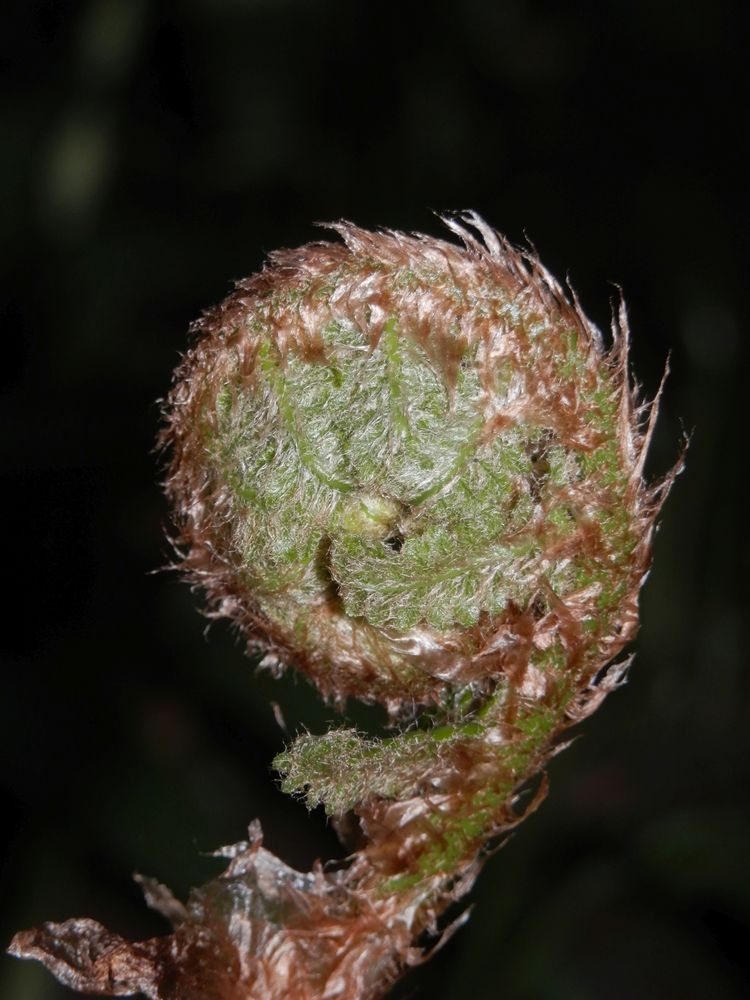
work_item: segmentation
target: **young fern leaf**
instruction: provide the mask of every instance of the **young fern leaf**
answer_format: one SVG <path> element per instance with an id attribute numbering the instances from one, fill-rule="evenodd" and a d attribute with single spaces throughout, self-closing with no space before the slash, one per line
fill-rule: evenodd
<path id="1" fill-rule="evenodd" d="M 71 921 L 16 936 L 14 953 L 40 959 L 71 987 L 115 996 L 140 991 L 154 1000 L 241 998 L 374 998 L 382 996 L 407 967 L 423 960 L 424 934 L 438 938 L 441 913 L 470 889 L 489 846 L 527 815 L 544 796 L 543 769 L 569 727 L 591 712 L 624 678 L 628 661 L 610 664 L 637 632 L 639 589 L 649 566 L 654 521 L 676 472 L 651 487 L 641 477 L 658 405 L 639 406 L 627 372 L 628 328 L 623 307 L 613 325 L 611 347 L 533 254 L 514 249 L 474 213 L 444 220 L 461 245 L 419 235 L 365 231 L 345 222 L 333 226 L 343 241 L 272 253 L 269 264 L 199 321 L 166 405 L 162 443 L 171 456 L 166 491 L 174 507 L 183 572 L 206 591 L 211 614 L 231 618 L 267 667 L 295 666 L 340 707 L 348 696 L 385 705 L 395 733 L 379 741 L 346 729 L 298 737 L 275 761 L 284 789 L 338 817 L 355 814 L 364 843 L 338 871 L 293 872 L 263 847 L 257 823 L 248 842 L 230 849 L 228 871 L 179 905 L 163 887 L 147 883 L 147 900 L 174 921 L 174 935 L 131 945 L 90 921 Z"/>

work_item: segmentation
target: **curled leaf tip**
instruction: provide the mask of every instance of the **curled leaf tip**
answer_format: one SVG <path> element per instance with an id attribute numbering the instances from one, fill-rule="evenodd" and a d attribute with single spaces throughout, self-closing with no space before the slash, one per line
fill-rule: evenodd
<path id="1" fill-rule="evenodd" d="M 609 348 L 573 293 L 565 291 L 532 251 L 519 251 L 473 211 L 442 218 L 459 243 L 419 234 L 364 230 L 346 221 L 329 226 L 341 239 L 272 253 L 266 266 L 198 321 L 166 402 L 161 443 L 169 457 L 166 491 L 173 508 L 181 571 L 207 594 L 208 614 L 232 620 L 264 667 L 304 671 L 325 697 L 342 706 L 349 696 L 385 706 L 394 730 L 378 740 L 349 728 L 298 736 L 275 761 L 284 788 L 354 830 L 359 847 L 339 869 L 296 873 L 263 847 L 257 825 L 248 842 L 222 852 L 230 861 L 224 874 L 179 903 L 159 884 L 142 879 L 148 902 L 174 922 L 173 936 L 130 945 L 90 921 L 72 921 L 17 936 L 14 954 L 38 958 L 72 988 L 123 996 L 132 987 L 157 1000 L 177 998 L 376 998 L 423 956 L 424 940 L 440 941 L 444 910 L 469 890 L 490 848 L 537 806 L 546 793 L 545 764 L 563 745 L 568 728 L 592 712 L 625 678 L 627 663 L 616 659 L 638 630 L 638 594 L 650 564 L 653 524 L 677 471 L 651 487 L 642 471 L 661 395 L 648 407 L 639 402 L 628 369 L 629 330 L 623 305 L 615 315 Z"/>

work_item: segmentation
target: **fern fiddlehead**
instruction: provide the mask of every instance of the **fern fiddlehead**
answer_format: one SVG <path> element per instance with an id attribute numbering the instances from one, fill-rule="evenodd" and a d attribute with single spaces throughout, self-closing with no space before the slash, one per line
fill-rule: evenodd
<path id="1" fill-rule="evenodd" d="M 422 954 L 416 943 L 473 884 L 487 846 L 520 821 L 545 794 L 538 777 L 569 726 L 588 714 L 624 676 L 626 663 L 610 665 L 636 632 L 638 591 L 649 565 L 653 524 L 672 477 L 650 488 L 641 475 L 657 407 L 639 408 L 627 373 L 627 321 L 621 309 L 611 348 L 533 254 L 518 252 L 473 213 L 445 220 L 462 244 L 338 224 L 340 243 L 319 243 L 273 254 L 268 266 L 200 320 L 166 405 L 163 442 L 171 454 L 167 491 L 175 511 L 183 571 L 206 591 L 212 613 L 235 621 L 268 668 L 292 665 L 306 673 L 323 695 L 342 706 L 348 696 L 386 706 L 393 734 L 374 740 L 348 728 L 299 737 L 274 761 L 284 788 L 335 816 L 355 815 L 363 843 L 337 871 L 294 872 L 262 847 L 257 825 L 249 843 L 234 848 L 228 871 L 180 905 L 153 883 L 146 897 L 175 921 L 174 936 L 129 946 L 89 920 L 17 936 L 16 952 L 41 959 L 73 987 L 122 995 L 139 989 L 151 998 L 378 997 Z"/>

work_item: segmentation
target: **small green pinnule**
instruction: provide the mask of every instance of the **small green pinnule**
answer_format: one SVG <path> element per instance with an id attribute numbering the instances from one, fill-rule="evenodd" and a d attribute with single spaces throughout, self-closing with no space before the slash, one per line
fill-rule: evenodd
<path id="1" fill-rule="evenodd" d="M 355 817 L 363 845 L 335 871 L 294 872 L 262 847 L 257 824 L 248 843 L 233 847 L 226 872 L 179 904 L 157 883 L 146 883 L 147 900 L 176 923 L 173 936 L 131 945 L 90 921 L 72 921 L 17 935 L 14 953 L 41 959 L 71 987 L 116 995 L 135 987 L 154 1000 L 284 998 L 374 1000 L 423 955 L 418 943 L 426 932 L 436 934 L 441 913 L 472 886 L 488 847 L 529 813 L 545 794 L 544 767 L 569 727 L 592 711 L 624 677 L 628 662 L 611 663 L 637 632 L 639 591 L 650 564 L 653 524 L 677 470 L 650 487 L 642 472 L 658 406 L 639 406 L 628 372 L 628 326 L 623 305 L 613 321 L 611 346 L 532 253 L 515 249 L 473 212 L 443 220 L 462 243 L 337 223 L 341 243 L 321 242 L 272 254 L 268 265 L 194 325 L 196 340 L 177 369 L 160 442 L 171 455 L 166 488 L 174 510 L 181 569 L 208 595 L 209 613 L 233 620 L 266 667 L 295 666 L 340 707 L 349 696 L 385 706 L 394 732 L 379 740 L 345 728 L 299 737 L 275 760 L 284 788 L 339 819 Z"/>

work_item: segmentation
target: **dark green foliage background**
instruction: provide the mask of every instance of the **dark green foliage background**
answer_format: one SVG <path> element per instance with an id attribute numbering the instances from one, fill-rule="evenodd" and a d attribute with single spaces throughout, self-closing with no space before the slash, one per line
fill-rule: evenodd
<path id="1" fill-rule="evenodd" d="M 348 217 L 363 225 L 440 231 L 429 210 L 474 207 L 517 242 L 529 235 L 554 273 L 570 275 L 588 312 L 606 326 L 613 280 L 625 288 L 633 325 L 635 369 L 652 395 L 669 351 L 673 366 L 650 468 L 657 474 L 672 464 L 684 427 L 695 430 L 687 468 L 664 512 L 631 682 L 582 728 L 583 737 L 552 765 L 550 800 L 490 863 L 476 888 L 472 920 L 432 963 L 408 978 L 397 995 L 550 1000 L 741 998 L 750 986 L 748 841 L 748 679 L 744 654 L 746 500 L 739 490 L 745 452 L 744 302 L 747 260 L 738 217 L 747 195 L 738 135 L 743 126 L 740 5 L 729 0 L 583 2 L 372 3 L 331 0 L 15 0 L 2 8 L 0 105 L 3 272 L 2 459 L 4 605 L 2 702 L 2 936 L 48 919 L 90 914 L 126 935 L 145 937 L 165 929 L 142 905 L 130 871 L 155 874 L 181 893 L 218 870 L 205 851 L 241 838 L 250 818 L 261 817 L 269 846 L 296 866 L 339 851 L 331 830 L 278 793 L 267 766 L 283 742 L 270 703 L 278 700 L 292 730 L 303 721 L 318 732 L 332 716 L 301 681 L 258 678 L 223 624 L 207 637 L 189 591 L 168 574 L 148 575 L 170 558 L 153 444 L 159 408 L 190 321 L 261 263 L 264 251 L 317 237 L 312 221 Z M 1 960 L 0 995 L 11 1000 L 57 1000 L 70 995 L 35 965 Z"/>

